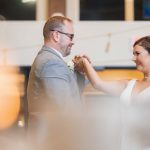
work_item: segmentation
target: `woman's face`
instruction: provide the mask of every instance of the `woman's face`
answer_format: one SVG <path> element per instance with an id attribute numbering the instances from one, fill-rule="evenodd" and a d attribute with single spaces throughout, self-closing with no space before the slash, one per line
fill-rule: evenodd
<path id="1" fill-rule="evenodd" d="M 150 55 L 147 50 L 145 50 L 142 46 L 136 45 L 133 49 L 133 59 L 132 59 L 135 63 L 138 70 L 144 73 L 150 72 Z"/>

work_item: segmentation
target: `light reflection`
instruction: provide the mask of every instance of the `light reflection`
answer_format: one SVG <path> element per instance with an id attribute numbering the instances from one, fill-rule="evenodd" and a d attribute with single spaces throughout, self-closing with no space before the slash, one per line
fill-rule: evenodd
<path id="1" fill-rule="evenodd" d="M 22 3 L 35 2 L 37 0 L 22 0 Z"/>
<path id="2" fill-rule="evenodd" d="M 8 69 L 6 66 L 2 67 L 1 65 L 0 70 L 0 131 L 5 129 L 9 127 L 14 124 L 17 119 L 19 113 L 20 107 L 20 95 L 18 87 L 19 82 L 18 79 L 18 73 L 17 68 L 9 67 Z"/>

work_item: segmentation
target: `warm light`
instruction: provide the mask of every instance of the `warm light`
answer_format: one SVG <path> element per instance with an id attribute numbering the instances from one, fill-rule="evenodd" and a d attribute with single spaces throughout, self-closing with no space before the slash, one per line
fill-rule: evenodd
<path id="1" fill-rule="evenodd" d="M 17 119 L 19 113 L 20 107 L 20 95 L 18 87 L 18 74 L 16 69 L 14 68 L 10 68 L 8 69 L 4 67 L 0 67 L 0 131 L 5 129 L 9 127 L 14 124 Z"/>
<path id="2" fill-rule="evenodd" d="M 37 0 L 22 0 L 22 3 L 35 2 Z"/>

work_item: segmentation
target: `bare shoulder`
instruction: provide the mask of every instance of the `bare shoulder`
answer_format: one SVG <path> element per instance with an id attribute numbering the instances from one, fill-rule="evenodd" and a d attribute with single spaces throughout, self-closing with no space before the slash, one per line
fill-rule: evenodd
<path id="1" fill-rule="evenodd" d="M 115 80 L 111 81 L 107 81 L 105 83 L 107 84 L 104 84 L 108 86 L 105 86 L 105 88 L 106 92 L 117 96 L 121 94 L 126 87 L 129 81 L 130 80 Z"/>
<path id="2" fill-rule="evenodd" d="M 128 83 L 130 80 L 119 80 L 117 81 L 118 83 L 118 92 L 119 94 L 123 92 L 123 90 L 127 87 Z"/>

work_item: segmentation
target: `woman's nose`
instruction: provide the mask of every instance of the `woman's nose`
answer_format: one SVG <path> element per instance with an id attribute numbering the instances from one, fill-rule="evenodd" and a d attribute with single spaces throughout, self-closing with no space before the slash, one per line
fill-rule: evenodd
<path id="1" fill-rule="evenodd" d="M 134 55 L 133 54 L 132 61 L 136 61 L 136 56 Z"/>

